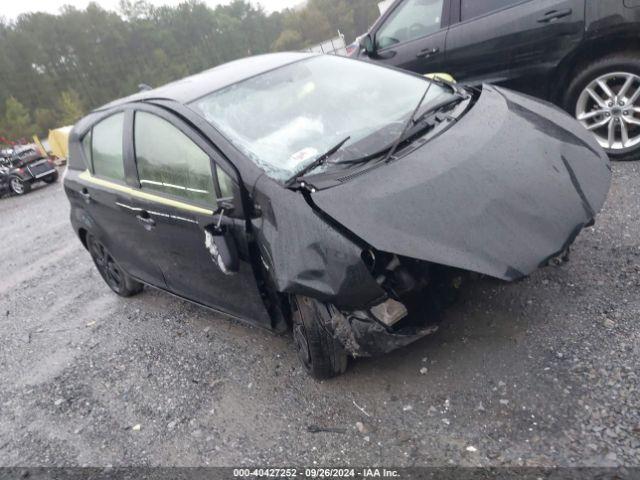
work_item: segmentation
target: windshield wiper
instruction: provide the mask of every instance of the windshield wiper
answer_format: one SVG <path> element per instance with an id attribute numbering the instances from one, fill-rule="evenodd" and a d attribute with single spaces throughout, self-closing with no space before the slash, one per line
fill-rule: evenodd
<path id="1" fill-rule="evenodd" d="M 385 157 L 383 162 L 388 162 L 396 151 L 400 144 L 403 140 L 405 135 L 411 126 L 414 121 L 415 116 L 424 102 L 431 88 L 435 82 L 431 79 L 429 84 L 416 107 L 407 121 L 401 133 L 393 144 L 389 151 Z"/>
<path id="2" fill-rule="evenodd" d="M 467 99 L 469 97 L 457 92 L 456 93 L 430 105 L 428 103 L 428 108 L 417 117 L 415 115 L 424 101 L 424 98 L 412 117 L 410 117 L 408 124 L 411 128 L 411 124 L 416 125 L 433 112 L 441 110 L 451 105 L 456 104 L 463 100 Z M 390 151 L 394 145 L 397 151 L 396 142 L 401 143 L 407 133 L 410 129 L 406 125 L 400 137 L 400 142 L 397 141 L 390 145 L 374 153 L 361 158 L 332 162 L 336 164 L 359 164 L 364 163 L 381 156 Z M 396 152 L 394 149 L 390 155 L 385 156 L 385 162 Z"/>
<path id="3" fill-rule="evenodd" d="M 430 90 L 432 85 L 436 82 L 429 80 L 430 82 L 416 107 L 409 118 L 403 126 L 403 128 L 400 134 L 394 142 L 389 146 L 384 148 L 376 153 L 365 156 L 366 157 L 350 160 L 345 160 L 334 163 L 337 164 L 360 164 L 381 156 L 386 152 L 388 152 L 384 158 L 384 162 L 388 162 L 389 160 L 397 150 L 399 145 L 412 125 L 418 123 L 418 120 L 414 120 L 415 116 L 420 109 Z M 420 119 L 424 118 L 427 112 L 425 114 L 421 114 Z M 437 104 L 434 108 L 440 108 Z"/>
<path id="4" fill-rule="evenodd" d="M 419 115 L 417 118 L 413 118 L 413 123 L 416 124 L 430 114 L 434 112 L 458 103 L 468 97 L 458 93 L 453 94 L 453 95 L 436 102 Z"/>
<path id="5" fill-rule="evenodd" d="M 290 187 L 296 183 L 300 178 L 322 165 L 332 156 L 345 144 L 351 139 L 351 136 L 348 136 L 330 149 L 326 152 L 318 157 L 311 163 L 285 182 L 285 187 Z"/>

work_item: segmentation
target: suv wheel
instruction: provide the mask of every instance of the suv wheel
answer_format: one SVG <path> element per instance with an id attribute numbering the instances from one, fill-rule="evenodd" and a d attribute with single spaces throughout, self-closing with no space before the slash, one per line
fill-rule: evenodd
<path id="1" fill-rule="evenodd" d="M 640 160 L 640 56 L 628 54 L 619 54 L 601 59 L 586 66 L 570 85 L 565 104 L 567 110 L 575 115 L 582 125 L 593 133 L 596 139 L 613 160 Z"/>
<path id="2" fill-rule="evenodd" d="M 103 244 L 96 240 L 93 235 L 87 233 L 87 247 L 100 274 L 109 287 L 118 295 L 124 297 L 130 297 L 139 293 L 143 290 L 143 285 L 135 280 L 123 271 Z"/>
<path id="3" fill-rule="evenodd" d="M 31 186 L 28 182 L 24 182 L 21 178 L 17 176 L 12 176 L 14 177 L 10 177 L 9 182 L 10 188 L 13 193 L 17 195 L 23 195 L 29 192 L 31 188 Z"/>
<path id="4" fill-rule="evenodd" d="M 332 378 L 346 371 L 348 359 L 347 354 L 343 347 L 324 326 L 329 320 L 330 315 L 326 305 L 308 297 L 297 296 L 292 299 L 293 317 L 293 337 L 298 356 L 304 368 L 308 374 L 319 380 Z"/>

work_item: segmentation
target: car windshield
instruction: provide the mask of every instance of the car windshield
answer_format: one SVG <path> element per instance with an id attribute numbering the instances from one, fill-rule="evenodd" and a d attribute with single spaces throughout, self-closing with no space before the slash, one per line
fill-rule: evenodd
<path id="1" fill-rule="evenodd" d="M 365 157 L 385 148 L 401 134 L 403 125 L 412 113 L 428 85 L 426 80 L 416 76 L 354 60 L 329 55 L 314 57 L 276 69 L 225 88 L 196 101 L 192 106 L 270 176 L 278 181 L 285 181 L 303 169 L 346 137 L 351 138 L 332 159 L 346 160 Z M 435 83 L 425 101 L 425 105 L 441 95 L 450 95 L 451 91 Z"/>

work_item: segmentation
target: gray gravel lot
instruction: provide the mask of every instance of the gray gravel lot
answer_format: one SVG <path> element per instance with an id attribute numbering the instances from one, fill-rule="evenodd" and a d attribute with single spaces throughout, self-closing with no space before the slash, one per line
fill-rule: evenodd
<path id="1" fill-rule="evenodd" d="M 298 366 L 290 338 L 271 335 L 151 289 L 131 300 L 119 299 L 108 290 L 69 226 L 67 202 L 60 184 L 38 188 L 24 198 L 9 197 L 0 201 L 0 466 L 211 465 L 542 465 L 640 465 L 640 162 L 614 165 L 615 180 L 609 201 L 596 226 L 579 236 L 569 265 L 541 270 L 527 280 L 509 286 L 486 278 L 465 286 L 461 302 L 445 314 L 439 333 L 383 358 L 355 361 L 345 376 L 320 384 L 308 378 Z M 311 433 L 315 426 L 335 431 Z"/>

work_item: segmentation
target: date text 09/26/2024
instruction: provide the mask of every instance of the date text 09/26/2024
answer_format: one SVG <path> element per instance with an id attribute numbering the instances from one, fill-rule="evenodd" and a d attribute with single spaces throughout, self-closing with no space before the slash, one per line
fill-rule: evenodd
<path id="1" fill-rule="evenodd" d="M 264 469 L 233 469 L 233 476 L 236 478 L 294 478 L 298 477 L 305 478 L 397 478 L 400 476 L 397 470 L 381 468 L 364 468 L 360 469 L 346 468 L 342 469 L 338 468 L 307 468 L 303 469 L 291 468 L 266 468 Z"/>

